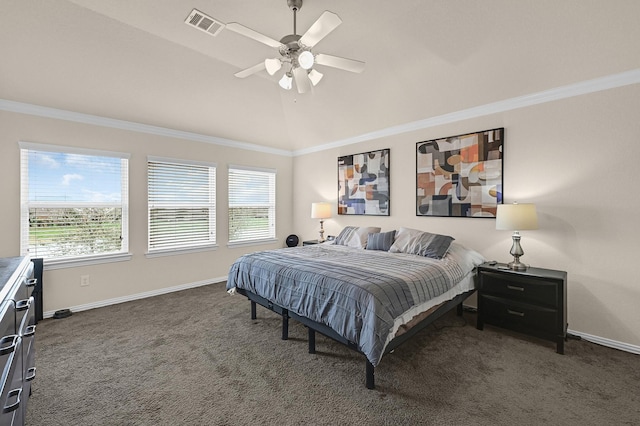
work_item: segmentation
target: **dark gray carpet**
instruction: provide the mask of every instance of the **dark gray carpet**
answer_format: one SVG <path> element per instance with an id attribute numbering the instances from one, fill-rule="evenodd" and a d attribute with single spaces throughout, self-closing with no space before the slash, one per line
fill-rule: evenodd
<path id="1" fill-rule="evenodd" d="M 256 322 L 249 319 L 249 302 L 243 297 L 226 295 L 222 283 L 79 313 L 65 319 L 41 321 L 37 328 L 37 373 L 27 413 L 27 425 L 192 425 L 301 424 L 404 425 L 574 424 L 578 425 L 639 424 L 640 357 L 583 341 L 568 341 L 565 356 L 556 354 L 554 344 L 528 338 L 488 326 L 482 331 L 475 330 L 475 315 L 447 315 L 384 359 L 376 370 L 376 391 L 364 387 L 364 357 L 318 334 L 316 355 L 307 354 L 306 329 L 292 320 L 289 341 L 280 340 L 280 317 L 259 307 Z"/>

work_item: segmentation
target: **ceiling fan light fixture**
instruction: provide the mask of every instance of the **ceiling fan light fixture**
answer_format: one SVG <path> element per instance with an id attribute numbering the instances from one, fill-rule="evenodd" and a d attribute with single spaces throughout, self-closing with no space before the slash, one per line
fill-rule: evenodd
<path id="1" fill-rule="evenodd" d="M 283 75 L 279 82 L 280 87 L 281 87 L 286 90 L 290 90 L 292 87 L 292 83 L 293 79 L 291 73 L 288 72 Z"/>
<path id="2" fill-rule="evenodd" d="M 265 67 L 269 75 L 273 75 L 282 67 L 282 63 L 280 59 L 276 58 L 269 58 L 265 60 Z"/>
<path id="3" fill-rule="evenodd" d="M 312 68 L 314 64 L 314 58 L 313 54 L 309 51 L 308 50 L 304 50 L 299 54 L 297 59 L 299 64 L 302 69 L 308 70 Z"/>
<path id="4" fill-rule="evenodd" d="M 245 78 L 265 70 L 270 75 L 274 75 L 286 65 L 288 70 L 279 81 L 279 85 L 286 90 L 291 90 L 294 84 L 299 93 L 307 93 L 323 79 L 323 74 L 314 70 L 315 64 L 357 73 L 363 72 L 365 63 L 360 61 L 321 53 L 313 53 L 312 51 L 316 45 L 339 26 L 342 22 L 338 15 L 329 11 L 324 11 L 320 16 L 307 30 L 302 36 L 297 34 L 297 13 L 302 6 L 304 0 L 287 0 L 287 4 L 293 13 L 293 33 L 284 36 L 279 41 L 235 22 L 231 22 L 226 24 L 220 23 L 225 29 L 278 50 L 280 57 L 266 59 L 253 66 L 235 73 L 234 75 L 239 78 Z M 187 23 L 196 26 L 192 20 L 197 20 L 202 14 L 194 9 Z M 201 23 L 195 27 L 202 29 Z"/>
<path id="5" fill-rule="evenodd" d="M 308 76 L 313 86 L 315 86 L 319 83 L 323 76 L 323 74 L 319 72 L 314 69 L 313 68 L 310 72 L 309 70 Z"/>

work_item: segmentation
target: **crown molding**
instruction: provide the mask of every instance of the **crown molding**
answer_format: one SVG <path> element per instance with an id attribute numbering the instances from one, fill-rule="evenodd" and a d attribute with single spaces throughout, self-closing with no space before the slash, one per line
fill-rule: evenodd
<path id="1" fill-rule="evenodd" d="M 0 99 L 0 110 L 13 112 L 49 118 L 118 129 L 167 137 L 187 140 L 246 150 L 291 157 L 293 153 L 288 150 L 278 149 L 245 142 L 172 129 L 93 115 L 13 101 Z"/>
<path id="2" fill-rule="evenodd" d="M 587 94 L 640 83 L 640 68 L 624 72 L 584 81 L 543 91 L 491 103 L 382 129 L 308 148 L 292 151 L 267 147 L 250 143 L 138 123 L 30 104 L 0 99 L 0 110 L 32 115 L 99 126 L 187 140 L 246 150 L 266 153 L 289 157 L 300 156 L 381 138 L 387 137 L 498 113 Z"/>
<path id="3" fill-rule="evenodd" d="M 640 68 L 629 71 L 567 85 L 535 93 L 512 98 L 421 120 L 398 125 L 325 144 L 299 150 L 293 151 L 293 156 L 299 156 L 353 144 L 428 128 L 522 108 L 596 92 L 640 83 Z"/>

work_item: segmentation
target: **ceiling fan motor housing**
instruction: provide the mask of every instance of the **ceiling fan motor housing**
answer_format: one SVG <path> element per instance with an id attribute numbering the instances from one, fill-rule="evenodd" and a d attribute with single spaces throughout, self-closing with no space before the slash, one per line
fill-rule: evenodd
<path id="1" fill-rule="evenodd" d="M 280 41 L 282 45 L 279 50 L 280 54 L 285 57 L 289 59 L 295 59 L 299 53 L 302 49 L 302 47 L 299 43 L 300 35 L 295 34 L 291 34 L 283 37 Z"/>

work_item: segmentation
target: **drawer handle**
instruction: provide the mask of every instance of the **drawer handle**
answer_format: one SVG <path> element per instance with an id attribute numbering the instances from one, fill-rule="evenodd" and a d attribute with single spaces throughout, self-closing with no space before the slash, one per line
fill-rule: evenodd
<path id="1" fill-rule="evenodd" d="M 28 299 L 21 300 L 17 302 L 16 303 L 16 310 L 18 311 L 22 311 L 27 310 L 31 307 L 31 303 L 32 299 L 30 298 Z"/>
<path id="2" fill-rule="evenodd" d="M 37 278 L 26 279 L 26 286 L 29 287 L 35 286 L 37 284 L 38 280 Z"/>
<path id="3" fill-rule="evenodd" d="M 8 404 L 3 407 L 3 413 L 8 413 L 16 410 L 20 405 L 21 401 L 20 399 L 22 391 L 22 388 L 17 388 L 19 389 L 14 389 L 10 391 L 7 395 L 7 401 L 11 398 L 15 397 L 16 401 L 12 404 Z"/>
<path id="4" fill-rule="evenodd" d="M 507 285 L 507 288 L 511 290 L 514 290 L 524 292 L 524 287 L 520 287 L 511 285 Z"/>
<path id="5" fill-rule="evenodd" d="M 507 308 L 507 313 L 513 315 L 521 317 L 523 317 L 526 315 L 523 312 L 515 311 L 508 309 Z"/>
<path id="6" fill-rule="evenodd" d="M 27 373 L 25 377 L 25 381 L 31 381 L 35 378 L 36 374 L 36 367 L 32 367 L 27 370 Z"/>
<path id="7" fill-rule="evenodd" d="M 19 336 L 17 335 L 9 335 L 3 337 L 0 341 L 0 356 L 9 354 L 15 351 Z"/>
<path id="8" fill-rule="evenodd" d="M 25 337 L 29 337 L 34 335 L 36 330 L 36 325 L 31 325 L 27 327 L 26 328 L 22 336 Z"/>

